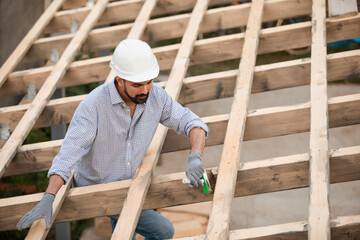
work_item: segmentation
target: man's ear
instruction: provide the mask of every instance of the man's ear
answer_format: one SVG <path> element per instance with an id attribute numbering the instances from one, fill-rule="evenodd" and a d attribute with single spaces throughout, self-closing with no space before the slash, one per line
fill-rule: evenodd
<path id="1" fill-rule="evenodd" d="M 124 82 L 123 79 L 117 76 L 116 77 L 115 76 L 116 80 L 121 88 L 122 87 L 123 87 Z"/>

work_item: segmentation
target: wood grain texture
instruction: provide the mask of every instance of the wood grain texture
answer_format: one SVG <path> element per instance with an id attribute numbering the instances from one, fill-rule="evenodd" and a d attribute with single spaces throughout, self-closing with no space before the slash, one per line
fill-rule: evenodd
<path id="1" fill-rule="evenodd" d="M 240 165 L 240 157 L 247 116 L 248 105 L 251 91 L 260 33 L 264 4 L 265 0 L 253 0 L 251 4 L 251 8 L 247 25 L 241 60 L 234 93 L 234 98 L 229 116 L 229 120 L 224 141 L 224 146 L 219 167 L 219 173 L 217 177 L 217 184 L 222 187 L 215 188 L 213 201 L 206 233 L 205 239 L 229 239 L 230 209 L 235 190 L 237 173 Z"/>
<path id="2" fill-rule="evenodd" d="M 320 0 L 318 1 L 313 1 L 312 12 L 312 34 L 311 57 L 311 83 L 310 88 L 311 92 L 310 96 L 311 100 L 310 133 L 310 162 L 309 213 L 308 220 L 309 224 L 308 237 L 309 240 L 330 240 L 331 236 L 330 227 L 330 205 L 329 201 L 330 187 L 329 149 L 328 134 L 328 127 L 329 123 L 328 116 L 327 77 L 327 73 L 326 56 L 327 52 L 326 35 L 326 0 Z"/>
<path id="3" fill-rule="evenodd" d="M 132 181 L 119 219 L 111 239 L 118 239 L 121 235 L 121 238 L 128 239 L 132 238 L 141 211 L 143 207 L 150 184 L 153 171 L 156 166 L 167 132 L 167 127 L 159 126 L 152 141 L 144 159 L 136 171 Z M 193 51 L 194 44 L 198 35 L 202 21 L 208 6 L 209 0 L 197 0 L 196 4 L 192 12 L 187 28 L 183 37 L 165 88 L 165 89 L 169 96 L 176 100 L 177 100 L 181 90 L 184 78 L 188 68 L 191 55 Z"/>
<path id="4" fill-rule="evenodd" d="M 239 197 L 293 189 L 308 187 L 309 181 L 309 153 L 300 154 L 256 161 L 247 163 L 238 171 L 236 183 L 235 197 Z M 119 210 L 123 205 L 131 180 L 126 180 L 115 182 L 71 189 L 55 222 L 71 221 L 109 215 L 117 214 Z M 144 205 L 143 209 L 153 209 L 200 202 L 211 201 L 214 195 L 204 195 L 201 189 L 190 188 L 180 182 L 185 175 L 184 171 L 170 174 L 155 176 L 152 177 L 151 184 Z M 337 183 L 351 181 L 360 180 L 360 146 L 353 147 L 330 150 L 331 183 Z M 25 213 L 30 210 L 41 200 L 42 195 L 41 193 L 3 199 L 0 199 L 0 231 L 15 229 L 16 224 Z M 211 171 L 217 176 L 217 168 L 212 168 Z"/>
<path id="5" fill-rule="evenodd" d="M 278 108 L 278 107 L 273 108 L 257 109 L 248 113 L 247 123 L 245 129 L 244 141 L 273 137 L 306 132 L 310 131 L 310 103 L 303 104 Z M 61 140 L 25 145 L 21 147 L 3 176 L 9 176 L 29 173 L 43 171 L 49 169 L 52 160 L 59 150 L 63 140 Z M 351 95 L 332 98 L 329 99 L 329 128 L 348 126 L 356 124 L 360 124 L 360 112 L 356 110 L 360 108 L 360 94 Z M 229 114 L 222 114 L 203 118 L 202 120 L 208 125 L 211 130 L 205 146 L 211 146 L 224 144 L 225 132 L 228 124 Z M 167 133 L 161 153 L 190 149 L 188 138 L 177 134 L 171 130 Z"/>

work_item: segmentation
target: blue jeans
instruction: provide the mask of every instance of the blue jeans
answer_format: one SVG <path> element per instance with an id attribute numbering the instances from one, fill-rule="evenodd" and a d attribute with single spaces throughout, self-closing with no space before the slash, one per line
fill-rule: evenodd
<path id="1" fill-rule="evenodd" d="M 134 240 L 136 239 L 136 233 L 138 233 L 145 237 L 146 240 L 150 240 L 171 239 L 174 234 L 174 229 L 172 223 L 166 218 L 153 210 L 143 210 L 140 215 L 133 239 Z M 111 222 L 112 226 L 112 231 L 114 231 L 117 222 L 117 218 L 110 217 Z"/>

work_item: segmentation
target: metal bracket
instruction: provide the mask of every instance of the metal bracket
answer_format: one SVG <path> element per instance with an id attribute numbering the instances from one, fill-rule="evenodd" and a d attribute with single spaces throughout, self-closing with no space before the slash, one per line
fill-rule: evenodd
<path id="1" fill-rule="evenodd" d="M 93 0 L 88 0 L 87 3 L 87 7 L 93 7 L 95 5 L 95 1 Z"/>
<path id="2" fill-rule="evenodd" d="M 0 123 L 0 140 L 7 140 L 9 138 L 10 134 L 10 124 L 6 123 Z"/>
<path id="3" fill-rule="evenodd" d="M 78 29 L 78 21 L 70 21 L 70 33 L 76 33 Z"/>
<path id="4" fill-rule="evenodd" d="M 27 86 L 27 93 L 26 98 L 30 99 L 34 99 L 36 95 L 36 84 L 34 83 L 28 83 Z"/>
<path id="5" fill-rule="evenodd" d="M 50 52 L 50 61 L 54 63 L 58 62 L 60 57 L 59 49 L 51 49 Z"/>

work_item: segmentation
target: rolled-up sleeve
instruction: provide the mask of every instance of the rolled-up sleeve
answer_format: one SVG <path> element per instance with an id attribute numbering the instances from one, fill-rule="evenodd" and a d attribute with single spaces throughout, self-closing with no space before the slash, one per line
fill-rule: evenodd
<path id="1" fill-rule="evenodd" d="M 208 126 L 202 121 L 200 117 L 199 117 L 187 108 L 182 106 L 177 102 L 172 99 L 166 92 L 164 89 L 161 96 L 164 105 L 160 122 L 165 126 L 171 128 L 179 134 L 184 134 L 189 137 L 189 133 L 191 129 L 196 127 L 203 129 L 206 133 L 206 137 L 208 136 L 209 130 Z"/>
<path id="2" fill-rule="evenodd" d="M 76 163 L 80 160 L 83 155 L 91 146 L 95 138 L 97 131 L 97 110 L 96 105 L 90 102 L 85 98 L 79 105 L 75 112 L 66 134 L 64 141 L 59 152 L 54 159 L 51 167 L 48 173 L 48 178 L 52 175 L 56 174 L 62 177 L 65 182 L 67 182 L 69 178 L 71 170 L 75 167 Z"/>

